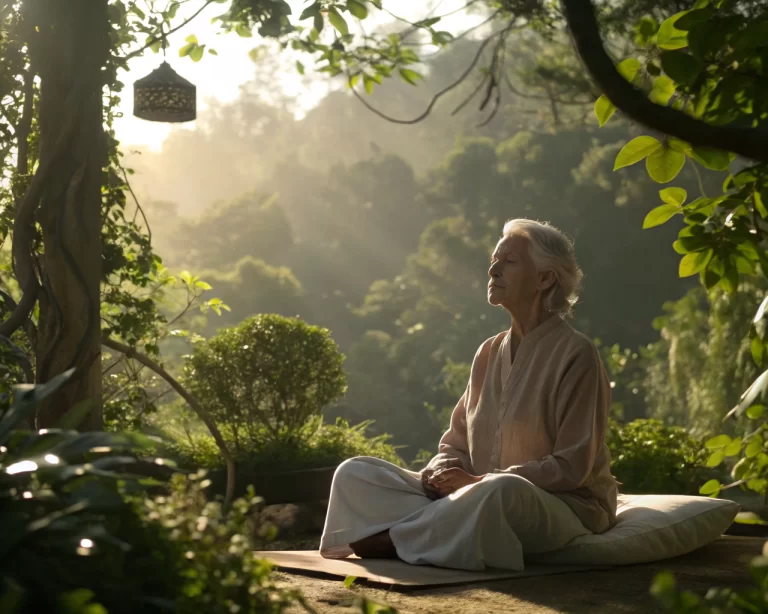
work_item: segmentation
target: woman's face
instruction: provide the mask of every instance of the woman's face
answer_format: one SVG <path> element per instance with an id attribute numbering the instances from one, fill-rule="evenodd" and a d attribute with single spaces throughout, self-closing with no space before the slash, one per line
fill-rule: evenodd
<path id="1" fill-rule="evenodd" d="M 529 249 L 529 239 L 523 235 L 515 234 L 503 238 L 497 245 L 491 257 L 491 265 L 489 269 L 488 302 L 494 306 L 500 306 L 512 311 L 527 311 L 534 303 L 540 291 L 551 285 L 551 273 L 539 274 L 530 256 Z"/>

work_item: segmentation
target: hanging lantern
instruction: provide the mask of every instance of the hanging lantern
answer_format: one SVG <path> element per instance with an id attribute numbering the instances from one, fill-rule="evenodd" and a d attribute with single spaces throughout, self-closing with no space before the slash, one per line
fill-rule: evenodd
<path id="1" fill-rule="evenodd" d="M 167 62 L 163 61 L 161 65 L 147 76 L 135 82 L 134 87 L 134 116 L 151 121 L 177 123 L 192 121 L 196 119 L 196 86 L 176 73 Z"/>

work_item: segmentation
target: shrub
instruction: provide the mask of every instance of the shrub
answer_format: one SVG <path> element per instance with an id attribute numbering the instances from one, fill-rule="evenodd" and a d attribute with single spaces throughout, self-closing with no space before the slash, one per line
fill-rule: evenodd
<path id="1" fill-rule="evenodd" d="M 268 438 L 253 441 L 253 447 L 241 450 L 236 458 L 239 467 L 254 472 L 286 471 L 334 466 L 349 458 L 357 456 L 372 456 L 392 462 L 400 466 L 404 464 L 397 452 L 397 448 L 389 443 L 390 436 L 385 434 L 368 439 L 365 433 L 371 422 L 364 422 L 352 427 L 343 419 L 337 419 L 335 424 L 320 424 L 314 420 L 316 428 L 311 435 L 288 444 L 276 442 Z M 208 435 L 192 435 L 191 439 L 178 439 L 171 446 L 172 456 L 182 467 L 223 468 L 221 456 L 212 438 Z"/>
<path id="2" fill-rule="evenodd" d="M 632 493 L 681 494 L 698 494 L 699 488 L 711 475 L 712 471 L 706 468 L 707 455 L 703 440 L 693 437 L 682 427 L 668 426 L 657 420 L 649 419 L 639 419 L 624 425 L 611 420 L 607 440 L 612 456 L 611 469 L 622 484 L 621 490 Z"/>
<path id="3" fill-rule="evenodd" d="M 163 489 L 169 470 L 164 462 L 137 456 L 153 444 L 141 435 L 113 433 L 83 433 L 62 429 L 31 432 L 16 429 L 33 416 L 40 401 L 68 380 L 71 371 L 41 386 L 15 386 L 13 404 L 0 417 L 0 521 L 4 529 L 0 538 L 0 610 L 5 614 L 34 614 L 41 612 L 104 614 L 179 612 L 244 613 L 278 613 L 302 598 L 296 592 L 279 588 L 271 582 L 269 565 L 253 556 L 251 512 L 255 499 L 239 500 L 226 515 L 218 504 L 204 501 L 200 476 L 175 477 L 167 494 L 150 493 L 149 489 Z M 82 411 L 74 410 L 65 417 L 71 428 L 85 417 Z"/>
<path id="4" fill-rule="evenodd" d="M 327 329 L 309 325 L 298 319 L 272 315 L 260 315 L 244 321 L 235 328 L 225 329 L 209 340 L 197 345 L 185 368 L 185 376 L 193 393 L 219 423 L 229 425 L 235 450 L 247 447 L 249 440 L 266 436 L 274 442 L 294 442 L 302 437 L 303 431 L 312 417 L 318 415 L 324 407 L 341 397 L 346 389 L 346 379 L 342 368 L 343 358 Z"/>

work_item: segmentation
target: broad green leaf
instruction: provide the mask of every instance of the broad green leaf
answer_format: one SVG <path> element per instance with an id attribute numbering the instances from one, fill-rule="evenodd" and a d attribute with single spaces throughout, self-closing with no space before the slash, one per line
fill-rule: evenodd
<path id="1" fill-rule="evenodd" d="M 737 456 L 741 452 L 742 444 L 742 437 L 736 437 L 724 450 L 725 457 L 730 457 Z"/>
<path id="2" fill-rule="evenodd" d="M 211 290 L 212 286 L 206 282 L 199 280 L 195 282 L 195 286 L 200 289 L 206 291 Z"/>
<path id="3" fill-rule="evenodd" d="M 667 147 L 660 147 L 650 154 L 646 160 L 646 168 L 651 178 L 658 183 L 666 183 L 673 180 L 683 168 L 685 161 L 685 153 Z"/>
<path id="4" fill-rule="evenodd" d="M 618 64 L 616 68 L 619 73 L 629 82 L 633 82 L 642 66 L 638 60 L 634 58 L 627 58 Z"/>
<path id="5" fill-rule="evenodd" d="M 661 143 L 658 139 L 648 136 L 641 136 L 633 139 L 623 147 L 617 156 L 614 165 L 614 171 L 636 163 L 642 160 L 662 147 Z"/>
<path id="6" fill-rule="evenodd" d="M 347 589 L 351 588 L 353 584 L 359 579 L 355 576 L 348 575 L 344 580 L 344 585 Z"/>
<path id="7" fill-rule="evenodd" d="M 594 111 L 601 128 L 606 123 L 615 112 L 616 108 L 605 95 L 601 95 L 595 103 L 594 107 Z"/>
<path id="8" fill-rule="evenodd" d="M 676 14 L 662 22 L 656 35 L 656 43 L 661 49 L 671 50 L 683 48 L 687 46 L 687 31 L 679 30 L 674 25 L 676 21 L 689 11 L 685 11 Z"/>
<path id="9" fill-rule="evenodd" d="M 719 494 L 722 485 L 718 480 L 712 479 L 707 482 L 700 488 L 699 493 L 703 495 L 716 496 Z"/>
<path id="10" fill-rule="evenodd" d="M 711 438 L 705 442 L 705 447 L 710 450 L 715 450 L 726 447 L 731 444 L 732 440 L 731 437 L 725 434 L 721 434 Z"/>
<path id="11" fill-rule="evenodd" d="M 706 467 L 713 468 L 719 466 L 725 458 L 725 450 L 721 449 L 714 452 L 710 455 L 706 462 Z"/>
<path id="12" fill-rule="evenodd" d="M 197 47 L 197 43 L 187 43 L 189 44 L 185 45 L 179 49 L 179 56 L 181 57 L 185 57 L 189 55 L 191 51 Z"/>
<path id="13" fill-rule="evenodd" d="M 190 59 L 194 62 L 198 62 L 202 59 L 205 49 L 205 45 L 197 45 L 190 51 L 189 55 Z"/>
<path id="14" fill-rule="evenodd" d="M 185 42 L 192 44 L 197 45 L 199 41 L 198 42 L 197 36 L 193 34 L 188 36 L 185 40 Z"/>
<path id="15" fill-rule="evenodd" d="M 688 277 L 696 274 L 702 271 L 708 264 L 713 254 L 711 248 L 703 251 L 698 251 L 686 254 L 681 260 L 679 267 L 679 277 L 682 278 Z"/>
<path id="16" fill-rule="evenodd" d="M 691 55 L 679 50 L 666 51 L 661 54 L 661 64 L 664 71 L 667 75 L 677 83 L 684 85 L 691 85 L 696 79 L 703 67 L 699 61 Z"/>
<path id="17" fill-rule="evenodd" d="M 745 449 L 745 456 L 748 458 L 754 458 L 761 452 L 763 448 L 763 444 L 760 438 L 756 436 L 751 439 L 747 445 Z"/>
<path id="18" fill-rule="evenodd" d="M 739 512 L 736 516 L 734 522 L 739 524 L 752 525 L 761 525 L 763 526 L 768 525 L 768 522 L 761 519 L 758 515 L 753 512 Z"/>
<path id="19" fill-rule="evenodd" d="M 296 66 L 297 72 L 301 75 L 305 75 L 305 68 L 304 66 L 300 61 L 296 61 Z"/>
<path id="20" fill-rule="evenodd" d="M 350 13 L 354 16 L 359 19 L 366 19 L 368 16 L 368 9 L 363 3 L 358 0 L 347 0 L 347 7 Z"/>
<path id="21" fill-rule="evenodd" d="M 675 94 L 676 88 L 674 81 L 665 75 L 661 75 L 654 80 L 649 98 L 655 103 L 665 106 L 667 105 L 674 94 Z"/>
<path id="22" fill-rule="evenodd" d="M 724 151 L 710 148 L 698 147 L 693 147 L 691 151 L 691 157 L 705 167 L 711 170 L 720 171 L 727 170 L 733 158 L 729 153 Z"/>
<path id="23" fill-rule="evenodd" d="M 406 82 L 412 85 L 417 85 L 418 79 L 423 79 L 422 75 L 415 71 L 407 69 L 399 69 L 399 73 L 402 79 Z"/>
<path id="24" fill-rule="evenodd" d="M 328 17 L 331 24 L 338 32 L 344 36 L 349 35 L 349 30 L 347 22 L 345 20 L 335 7 L 330 7 L 328 10 Z"/>
<path id="25" fill-rule="evenodd" d="M 209 48 L 208 51 L 209 54 L 216 56 L 218 56 L 218 52 L 214 49 L 213 48 Z"/>
<path id="26" fill-rule="evenodd" d="M 676 205 L 680 207 L 684 204 L 687 198 L 687 192 L 685 189 L 677 187 L 662 188 L 659 192 L 661 199 L 664 203 Z"/>
<path id="27" fill-rule="evenodd" d="M 749 419 L 756 420 L 763 416 L 765 410 L 765 406 L 761 405 L 752 405 L 746 412 L 746 414 Z"/>
<path id="28" fill-rule="evenodd" d="M 647 229 L 655 227 L 665 223 L 675 215 L 681 211 L 679 206 L 671 204 L 665 204 L 655 208 L 648 213 L 643 223 L 643 229 Z"/>

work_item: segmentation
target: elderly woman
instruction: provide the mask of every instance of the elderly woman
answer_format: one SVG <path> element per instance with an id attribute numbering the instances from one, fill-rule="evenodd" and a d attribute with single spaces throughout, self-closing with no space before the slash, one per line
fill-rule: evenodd
<path id="1" fill-rule="evenodd" d="M 552 551 L 585 534 L 604 532 L 615 524 L 617 485 L 610 471 L 610 453 L 604 440 L 610 405 L 610 386 L 595 345 L 564 322 L 575 304 L 582 274 L 577 264 L 572 243 L 552 225 L 519 218 L 508 222 L 491 258 L 487 301 L 510 312 L 512 328 L 485 341 L 475 355 L 467 388 L 454 410 L 449 428 L 440 441 L 439 452 L 419 475 L 378 459 L 363 457 L 345 461 L 335 473 L 320 553 L 327 558 L 343 558 L 354 553 L 361 557 L 398 558 L 413 564 L 430 564 L 458 569 L 481 570 L 487 567 L 522 570 L 524 555 Z"/>

